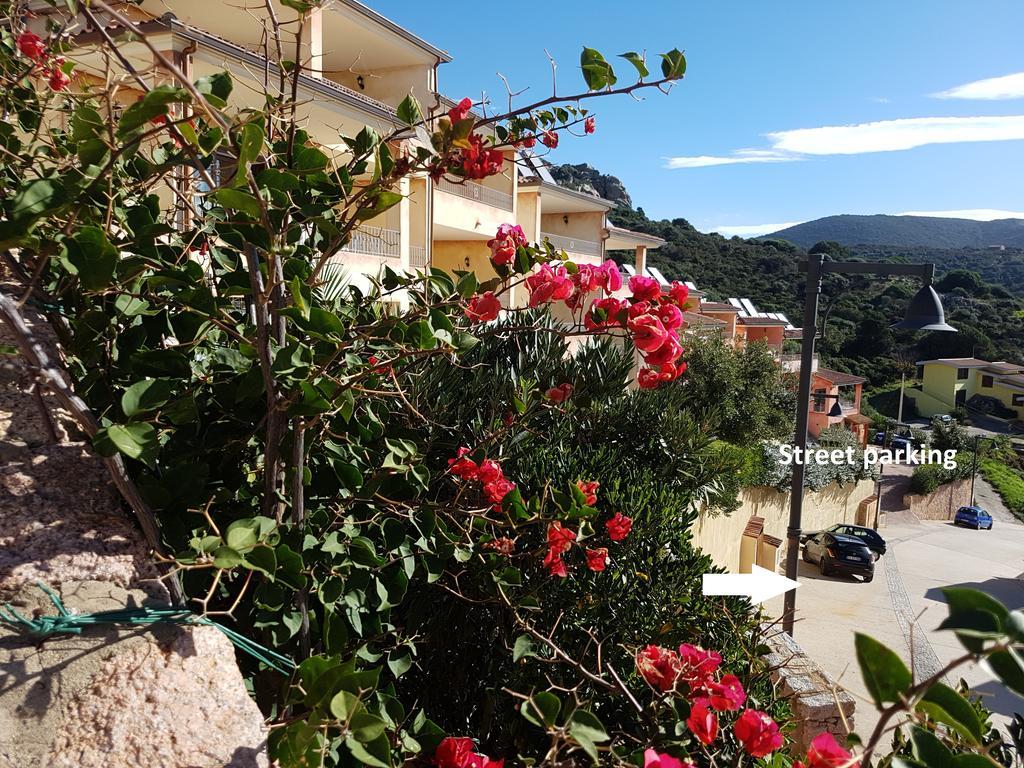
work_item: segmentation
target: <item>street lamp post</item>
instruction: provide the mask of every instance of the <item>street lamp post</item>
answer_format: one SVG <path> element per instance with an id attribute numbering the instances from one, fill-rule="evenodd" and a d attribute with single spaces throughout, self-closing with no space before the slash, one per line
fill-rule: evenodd
<path id="1" fill-rule="evenodd" d="M 905 319 L 893 327 L 914 330 L 956 331 L 945 320 L 941 302 L 931 283 L 934 277 L 935 268 L 933 264 L 892 264 L 869 262 L 827 262 L 822 254 L 810 254 L 806 266 L 806 280 L 802 346 L 794 443 L 799 450 L 794 452 L 794 456 L 803 456 L 806 449 L 811 391 L 812 366 L 817 325 L 818 303 L 824 274 L 857 274 L 877 277 L 904 276 L 920 278 L 925 284 L 910 301 Z M 786 577 L 796 581 L 798 573 L 805 471 L 803 462 L 793 462 L 789 523 L 787 531 Z M 792 637 L 794 631 L 796 591 L 792 589 L 785 594 L 783 613 L 783 630 Z"/>

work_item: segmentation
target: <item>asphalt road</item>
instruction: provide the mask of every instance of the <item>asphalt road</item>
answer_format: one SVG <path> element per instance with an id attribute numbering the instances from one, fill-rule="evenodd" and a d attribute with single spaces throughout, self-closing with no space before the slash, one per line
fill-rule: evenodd
<path id="1" fill-rule="evenodd" d="M 878 721 L 855 660 L 854 632 L 871 635 L 900 654 L 918 677 L 929 675 L 964 651 L 952 633 L 935 631 L 947 613 L 940 587 L 954 585 L 981 589 L 1014 608 L 1024 608 L 1024 525 L 996 505 L 990 508 L 996 521 L 992 531 L 976 531 L 956 527 L 946 522 L 920 522 L 907 513 L 889 515 L 889 525 L 879 530 L 888 543 L 888 553 L 877 563 L 874 580 L 867 584 L 851 577 L 822 577 L 816 566 L 801 562 L 795 639 L 831 676 L 857 699 L 855 730 L 865 739 Z M 961 676 L 984 698 L 987 706 L 995 712 L 994 723 L 1004 726 L 1015 711 L 1024 712 L 1024 701 L 1005 691 L 984 670 L 973 665 L 958 672 L 945 682 L 954 686 Z M 771 615 L 781 614 L 782 597 L 765 603 Z"/>

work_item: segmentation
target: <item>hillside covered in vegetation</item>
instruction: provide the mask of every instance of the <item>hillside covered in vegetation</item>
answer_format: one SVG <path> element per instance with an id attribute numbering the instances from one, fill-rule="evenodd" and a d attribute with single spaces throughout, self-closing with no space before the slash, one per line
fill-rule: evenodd
<path id="1" fill-rule="evenodd" d="M 1005 219 L 989 221 L 929 216 L 885 215 L 857 215 L 845 214 L 826 217 L 795 225 L 771 234 L 769 238 L 786 240 L 803 247 L 810 247 L 821 240 L 833 240 L 848 246 L 857 245 L 881 245 L 913 247 L 953 248 L 1024 247 L 1024 219 Z"/>

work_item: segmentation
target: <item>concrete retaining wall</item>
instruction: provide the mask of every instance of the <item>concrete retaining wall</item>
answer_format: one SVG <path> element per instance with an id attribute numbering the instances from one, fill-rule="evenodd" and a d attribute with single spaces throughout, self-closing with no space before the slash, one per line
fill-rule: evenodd
<path id="1" fill-rule="evenodd" d="M 715 564 L 737 573 L 749 560 L 741 556 L 743 534 L 752 516 L 763 519 L 762 534 L 781 539 L 783 543 L 777 555 L 784 562 L 789 512 L 789 493 L 763 487 L 744 489 L 741 495 L 741 507 L 728 515 L 711 515 L 704 509 L 692 527 L 693 543 L 711 556 Z M 819 530 L 840 522 L 871 525 L 874 511 L 871 500 L 874 496 L 875 484 L 867 479 L 854 484 L 833 485 L 816 492 L 807 492 L 804 502 L 803 519 L 803 531 Z"/>
<path id="2" fill-rule="evenodd" d="M 946 483 L 928 495 L 906 494 L 903 500 L 904 504 L 918 519 L 937 520 L 952 520 L 958 508 L 970 504 L 970 488 L 971 482 L 969 478 L 965 478 Z"/>
<path id="3" fill-rule="evenodd" d="M 797 643 L 785 633 L 777 632 L 767 636 L 766 643 L 772 651 L 764 657 L 770 667 L 772 679 L 781 694 L 788 697 L 796 725 L 791 735 L 795 743 L 794 752 L 800 754 L 805 752 L 815 736 L 827 731 L 842 742 L 849 731 L 854 730 L 855 699 L 838 685 L 824 670 L 808 657 Z"/>

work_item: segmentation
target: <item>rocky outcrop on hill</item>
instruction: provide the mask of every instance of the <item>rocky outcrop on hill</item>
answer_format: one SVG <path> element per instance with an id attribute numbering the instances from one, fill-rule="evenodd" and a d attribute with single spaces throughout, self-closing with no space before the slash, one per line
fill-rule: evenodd
<path id="1" fill-rule="evenodd" d="M 583 163 L 555 165 L 550 168 L 552 175 L 558 183 L 569 188 L 597 196 L 626 208 L 632 208 L 632 201 L 624 185 L 617 177 L 602 173 L 588 164 Z"/>
<path id="2" fill-rule="evenodd" d="M 94 627 L 81 633 L 38 641 L 0 626 L 0 768 L 55 767 L 102 768 L 206 766 L 249 768 L 266 765 L 264 720 L 245 688 L 230 641 L 215 628 L 165 625 L 149 628 Z M 54 614 L 54 606 L 34 584 L 39 580 L 53 589 L 72 612 L 90 613 L 149 604 L 165 606 L 169 603 L 141 534 L 126 514 L 102 462 L 68 416 L 48 397 L 31 395 L 34 378 L 15 355 L 0 354 L 0 605 L 8 603 L 25 616 Z M 13 344 L 0 321 L 0 349 Z M 33 330 L 45 341 L 44 326 L 39 322 Z"/>

